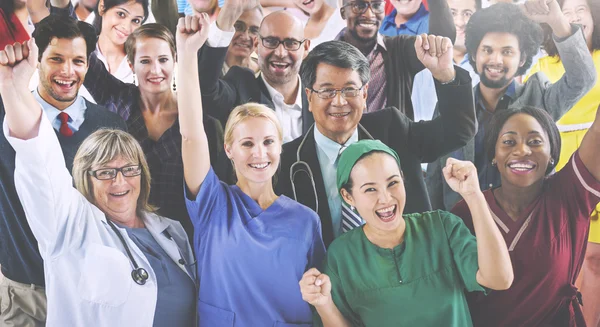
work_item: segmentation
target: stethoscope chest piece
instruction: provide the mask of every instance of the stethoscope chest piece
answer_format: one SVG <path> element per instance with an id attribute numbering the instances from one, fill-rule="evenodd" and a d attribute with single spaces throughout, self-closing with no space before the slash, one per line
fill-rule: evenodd
<path id="1" fill-rule="evenodd" d="M 146 270 L 145 269 L 140 267 L 141 268 L 139 268 L 132 270 L 131 275 L 133 279 L 136 283 L 140 285 L 144 285 L 146 282 L 149 276 Z"/>

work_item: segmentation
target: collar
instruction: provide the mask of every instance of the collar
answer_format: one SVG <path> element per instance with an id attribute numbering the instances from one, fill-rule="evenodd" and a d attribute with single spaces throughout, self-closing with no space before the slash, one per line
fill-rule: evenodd
<path id="1" fill-rule="evenodd" d="M 474 93 L 474 101 L 476 105 L 476 109 L 478 108 L 482 108 L 486 110 L 488 109 L 484 107 L 483 100 L 481 93 L 480 88 L 481 81 L 476 85 L 476 89 Z M 516 82 L 513 78 L 513 81 L 510 83 L 505 92 L 503 95 L 509 97 L 513 101 L 516 93 Z"/>
<path id="2" fill-rule="evenodd" d="M 141 215 L 141 219 L 142 219 L 147 229 L 157 234 L 162 234 L 168 237 L 170 236 L 167 230 L 170 226 L 170 224 L 167 219 L 152 213 L 144 212 Z"/>
<path id="3" fill-rule="evenodd" d="M 275 102 L 281 103 L 285 104 L 283 100 L 283 95 L 269 84 L 264 77 L 263 74 L 260 74 L 260 77 L 263 81 L 266 86 L 270 96 L 274 103 Z M 297 93 L 296 99 L 294 104 L 294 108 L 298 110 L 302 110 L 302 96 L 301 92 L 304 92 L 301 88 L 302 83 L 301 82 L 300 77 L 301 76 L 297 75 L 298 82 Z"/>
<path id="4" fill-rule="evenodd" d="M 85 100 L 78 94 L 74 102 L 70 106 L 63 110 L 59 110 L 44 100 L 39 93 L 37 87 L 33 93 L 39 104 L 40 104 L 48 119 L 52 122 L 57 119 L 58 115 L 62 112 L 67 113 L 71 119 L 71 122 L 83 122 L 86 108 Z"/>
<path id="5" fill-rule="evenodd" d="M 325 136 L 318 130 L 317 125 L 314 128 L 314 135 L 315 141 L 317 145 L 326 155 L 331 162 L 335 162 L 338 157 L 341 148 L 346 147 L 358 141 L 358 128 L 356 128 L 350 138 L 346 142 L 345 144 L 341 145 L 338 143 Z"/>
<path id="6" fill-rule="evenodd" d="M 423 19 L 427 16 L 429 12 L 425 8 L 422 2 L 417 12 L 405 23 L 401 24 L 400 28 L 405 27 L 415 35 L 418 29 L 421 24 Z M 382 27 L 387 28 L 388 26 L 392 26 L 396 28 L 395 18 L 397 14 L 397 10 L 393 8 L 393 10 L 390 14 L 386 15 L 382 22 Z"/>
<path id="7" fill-rule="evenodd" d="M 381 50 L 387 51 L 387 49 L 384 40 L 384 36 L 380 33 L 378 31 L 377 36 L 377 40 L 376 45 L 380 47 Z M 344 39 L 345 34 L 347 30 L 347 27 L 346 27 L 342 29 L 335 38 L 334 40 L 342 41 L 346 41 Z"/>
<path id="8" fill-rule="evenodd" d="M 470 64 L 469 61 L 469 57 L 468 53 L 466 53 L 463 58 L 460 62 L 459 64 L 458 62 L 458 66 L 461 67 L 466 64 Z"/>

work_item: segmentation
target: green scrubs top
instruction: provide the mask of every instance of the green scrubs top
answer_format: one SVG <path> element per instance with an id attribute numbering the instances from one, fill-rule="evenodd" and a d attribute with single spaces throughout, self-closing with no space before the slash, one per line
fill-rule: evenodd
<path id="1" fill-rule="evenodd" d="M 330 278 L 332 283 L 332 297 L 339 310 L 353 326 L 373 326 L 377 327 L 392 326 L 472 326 L 470 315 L 465 296 L 464 291 L 486 291 L 475 281 L 478 264 L 476 240 L 458 216 L 444 211 L 434 211 L 421 214 L 404 215 L 406 226 L 404 242 L 393 249 L 380 248 L 369 241 L 362 228 L 357 228 L 342 235 L 333 242 L 328 250 L 324 271 Z M 318 327 L 323 324 L 315 313 L 315 322 Z"/>

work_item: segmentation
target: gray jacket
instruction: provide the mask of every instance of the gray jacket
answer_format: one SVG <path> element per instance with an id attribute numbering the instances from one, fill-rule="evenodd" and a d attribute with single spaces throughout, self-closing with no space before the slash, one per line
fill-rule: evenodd
<path id="1" fill-rule="evenodd" d="M 525 84 L 516 84 L 515 93 L 509 105 L 510 108 L 517 108 L 525 106 L 537 107 L 545 110 L 557 121 L 585 95 L 596 83 L 596 72 L 593 61 L 588 49 L 580 27 L 573 24 L 573 34 L 562 40 L 555 39 L 556 46 L 565 69 L 565 73 L 560 80 L 553 84 L 548 79 L 543 73 L 539 72 L 531 76 Z M 441 171 L 448 157 L 456 157 L 474 162 L 475 156 L 475 142 L 472 138 L 465 146 L 456 151 L 441 157 L 428 165 L 426 182 L 433 209 L 450 210 L 461 199 L 460 195 L 452 190 L 445 181 Z M 479 84 L 474 87 L 474 95 L 478 90 Z M 437 115 L 437 107 L 434 115 Z"/>

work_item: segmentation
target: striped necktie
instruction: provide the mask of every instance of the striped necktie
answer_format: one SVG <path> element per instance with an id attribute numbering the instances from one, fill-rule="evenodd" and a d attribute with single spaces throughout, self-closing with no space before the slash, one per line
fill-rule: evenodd
<path id="1" fill-rule="evenodd" d="M 342 213 L 341 221 L 342 223 L 342 229 L 343 233 L 347 232 L 355 228 L 363 225 L 364 223 L 363 219 L 342 200 L 342 207 L 341 205 Z M 335 163 L 337 169 L 337 163 L 342 152 L 345 150 L 346 146 L 343 144 L 339 151 Z"/>

